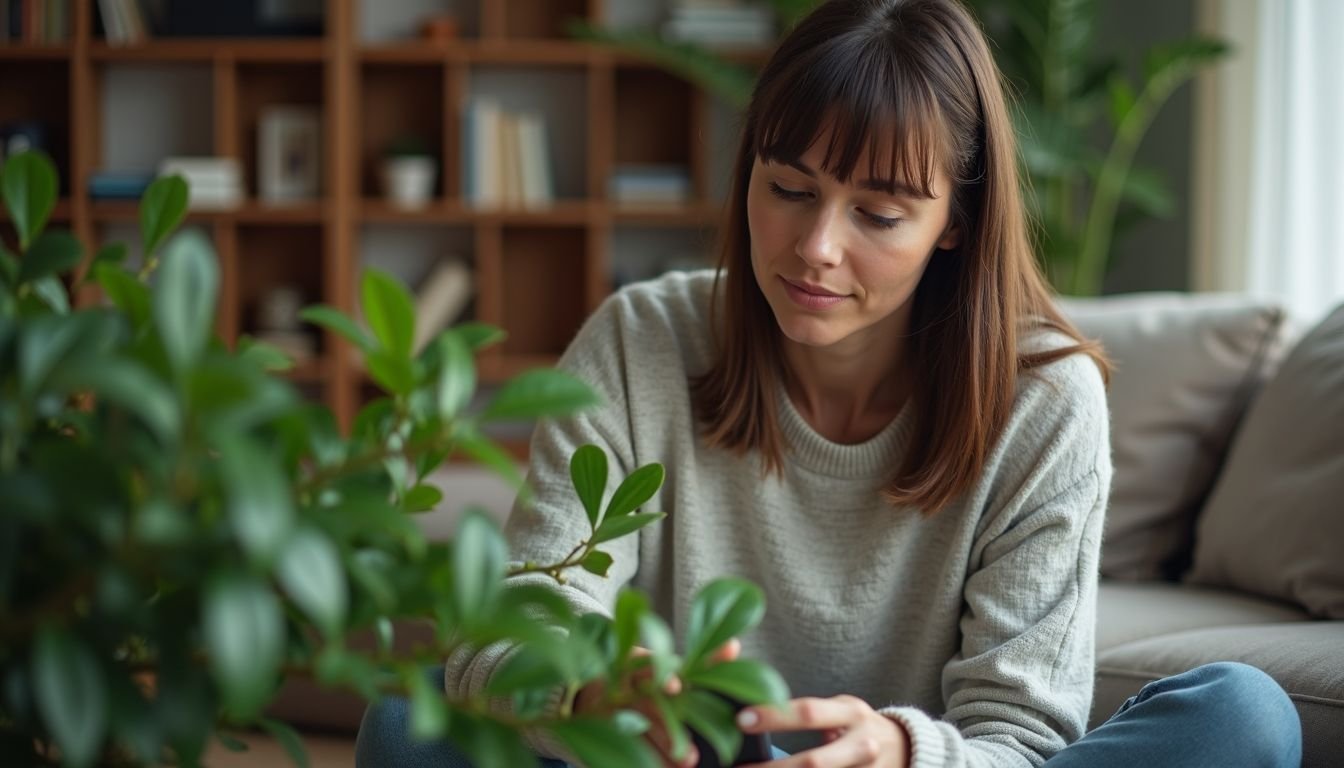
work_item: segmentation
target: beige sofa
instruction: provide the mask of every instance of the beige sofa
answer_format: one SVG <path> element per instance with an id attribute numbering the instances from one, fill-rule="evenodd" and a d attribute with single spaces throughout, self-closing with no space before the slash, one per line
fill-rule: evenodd
<path id="1" fill-rule="evenodd" d="M 1276 308 L 1241 297 L 1152 294 L 1062 303 L 1085 333 L 1102 339 L 1117 366 L 1110 388 L 1115 475 L 1104 547 L 1097 644 L 1098 671 L 1092 725 L 1102 722 L 1147 682 L 1216 660 L 1244 661 L 1265 670 L 1290 692 L 1304 726 L 1304 767 L 1344 766 L 1344 427 L 1344 307 L 1314 329 L 1296 328 Z M 290 686 L 277 704 L 277 712 L 296 724 L 353 739 L 363 708 L 356 699 Z M 504 516 L 511 494 L 502 484 L 458 467 L 440 479 L 457 504 L 478 503 Z M 450 506 L 421 519 L 433 536 L 449 536 L 459 507 Z"/>
<path id="2" fill-rule="evenodd" d="M 1152 294 L 1062 303 L 1065 311 L 1088 335 L 1101 338 L 1117 366 L 1109 391 L 1115 471 L 1104 543 L 1097 643 L 1097 680 L 1091 725 L 1101 723 L 1147 682 L 1214 661 L 1242 661 L 1266 671 L 1288 691 L 1302 719 L 1305 767 L 1344 766 L 1344 306 L 1309 329 L 1272 306 L 1241 297 Z"/>

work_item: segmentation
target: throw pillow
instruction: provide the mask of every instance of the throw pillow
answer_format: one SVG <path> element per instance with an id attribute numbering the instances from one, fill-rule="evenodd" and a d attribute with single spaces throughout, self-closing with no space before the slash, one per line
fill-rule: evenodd
<path id="1" fill-rule="evenodd" d="M 1231 453 L 1199 523 L 1191 581 L 1226 586 L 1297 603 L 1318 618 L 1344 619 L 1344 306 L 1339 307 L 1300 341 L 1251 407 L 1233 444 Z"/>
<path id="2" fill-rule="evenodd" d="M 1179 578 L 1189 564 L 1196 515 L 1207 496 L 1237 424 L 1251 398 L 1281 356 L 1283 315 L 1279 309 L 1239 295 L 1153 293 L 1101 298 L 1060 300 L 1061 308 L 1086 336 L 1100 340 L 1115 366 L 1108 390 L 1114 472 L 1103 541 L 1101 573 L 1108 578 L 1144 581 Z"/>

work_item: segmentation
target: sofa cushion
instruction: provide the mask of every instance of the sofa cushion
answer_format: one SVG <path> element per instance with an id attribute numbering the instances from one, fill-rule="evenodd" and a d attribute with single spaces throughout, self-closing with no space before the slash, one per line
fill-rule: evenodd
<path id="1" fill-rule="evenodd" d="M 1315 617 L 1344 619 L 1344 304 L 1301 339 L 1253 404 L 1232 446 L 1231 453 L 1198 524 L 1192 582 L 1227 586 L 1300 604 Z"/>
<path id="2" fill-rule="evenodd" d="M 1112 648 L 1099 654 L 1097 680 L 1089 728 L 1099 725 L 1148 682 L 1180 673 L 1204 664 L 1220 661 L 1240 661 L 1264 670 L 1287 691 L 1301 717 L 1304 734 L 1303 767 L 1334 766 L 1344 751 L 1344 651 L 1344 621 L 1320 622 L 1275 623 L 1263 626 L 1206 628 L 1145 639 Z"/>
<path id="3" fill-rule="evenodd" d="M 1116 366 L 1108 389 L 1114 472 L 1103 543 L 1101 572 L 1108 577 L 1135 580 L 1178 577 L 1188 566 L 1195 514 L 1205 500 L 1236 425 L 1250 399 L 1281 355 L 1283 315 L 1278 309 L 1241 296 L 1173 293 L 1062 300 L 1059 306 L 1086 336 L 1099 339 Z"/>
<path id="4" fill-rule="evenodd" d="M 1098 617 L 1096 647 L 1099 653 L 1135 641 L 1182 631 L 1211 627 L 1299 622 L 1309 618 L 1301 609 L 1294 605 L 1221 589 L 1192 587 L 1165 582 L 1137 583 L 1107 580 L 1101 584 L 1098 594 Z"/>

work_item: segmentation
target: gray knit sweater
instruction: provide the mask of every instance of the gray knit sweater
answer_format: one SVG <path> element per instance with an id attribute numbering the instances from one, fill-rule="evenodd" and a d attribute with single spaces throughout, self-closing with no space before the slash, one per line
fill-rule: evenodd
<path id="1" fill-rule="evenodd" d="M 586 324 L 560 365 L 598 388 L 607 404 L 577 418 L 540 425 L 532 442 L 530 479 L 537 492 L 535 507 L 515 509 L 506 528 L 514 559 L 556 562 L 588 534 L 587 520 L 569 482 L 568 461 L 577 446 L 596 442 L 612 457 L 611 486 L 642 463 L 662 462 L 668 470 L 664 487 L 645 511 L 665 511 L 666 520 L 607 546 L 616 561 L 606 579 L 575 571 L 562 593 L 577 611 L 610 613 L 618 590 L 629 583 L 645 591 L 680 639 L 695 590 L 716 577 L 735 574 L 763 586 L 769 606 L 761 627 L 743 639 L 743 656 L 765 660 L 781 672 L 796 697 L 854 694 L 903 724 L 911 736 L 914 768 L 1038 765 L 1084 732 L 1092 693 L 1097 570 L 1104 509 L 1111 471 L 1106 402 L 1099 370 L 1086 356 L 1074 355 L 1021 378 L 1011 418 L 973 489 L 932 518 L 885 503 L 878 493 L 909 446 L 909 407 L 876 437 L 857 445 L 835 444 L 816 434 L 783 396 L 780 422 L 790 448 L 782 474 L 763 477 L 758 456 L 739 457 L 704 445 L 692 413 L 687 379 L 709 367 L 711 347 L 707 319 L 712 273 L 674 274 L 611 296 Z M 447 690 L 464 694 L 480 690 L 508 650 L 497 646 L 447 660 Z M 816 733 L 774 734 L 775 743 L 792 753 L 820 743 Z M 541 754 L 565 756 L 555 743 L 532 739 Z M 1059 343 L 1042 334 L 1036 343 Z M 556 586 L 543 577 L 521 577 Z"/>

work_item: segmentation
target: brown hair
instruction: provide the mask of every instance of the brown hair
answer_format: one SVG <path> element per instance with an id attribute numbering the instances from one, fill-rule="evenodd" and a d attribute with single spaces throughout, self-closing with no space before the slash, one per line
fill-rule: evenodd
<path id="1" fill-rule="evenodd" d="M 951 216 L 961 235 L 956 248 L 934 254 L 913 296 L 908 357 L 914 369 L 930 373 L 912 382 L 913 430 L 907 454 L 883 492 L 890 503 L 915 506 L 932 515 L 974 484 L 1011 412 L 1019 374 L 1078 352 L 1092 356 L 1105 377 L 1110 369 L 1097 344 L 1088 342 L 1059 314 L 1031 249 L 1017 166 L 1016 143 L 1000 77 L 978 23 L 957 0 L 829 0 L 799 23 L 779 46 L 761 74 L 745 117 L 719 251 L 720 273 L 715 283 L 710 317 L 717 336 L 716 358 L 710 371 L 692 381 L 692 398 L 710 444 L 740 453 L 760 451 L 767 471 L 779 471 L 785 447 L 777 419 L 777 384 L 785 374 L 779 328 L 751 270 L 746 204 L 748 183 L 756 157 L 783 162 L 797 161 L 828 125 L 833 128 L 822 168 L 846 183 L 866 146 L 874 164 L 888 147 L 894 168 L 871 176 L 898 179 L 929 196 L 938 161 L 952 181 Z M 1074 338 L 1074 345 L 1042 351 L 1022 352 L 1019 338 L 1046 327 Z"/>

